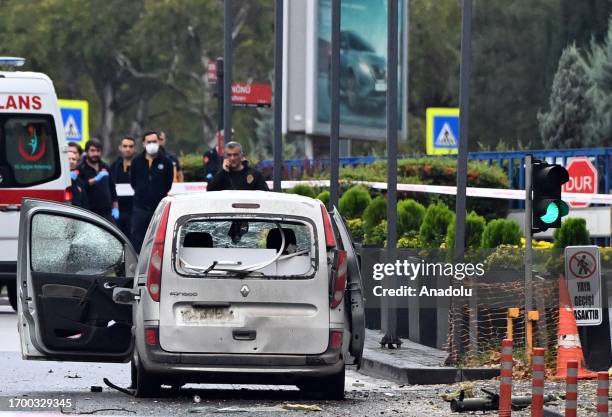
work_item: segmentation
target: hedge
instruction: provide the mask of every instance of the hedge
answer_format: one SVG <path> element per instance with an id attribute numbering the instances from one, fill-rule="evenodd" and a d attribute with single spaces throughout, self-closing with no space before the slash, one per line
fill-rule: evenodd
<path id="1" fill-rule="evenodd" d="M 427 248 L 439 248 L 446 238 L 448 227 L 450 223 L 454 222 L 454 213 L 443 203 L 431 204 L 427 209 L 420 228 L 419 235 L 420 242 Z"/>
<path id="2" fill-rule="evenodd" d="M 555 248 L 564 248 L 568 246 L 590 245 L 590 236 L 586 224 L 586 220 L 583 218 L 569 218 L 562 223 L 562 226 L 554 231 L 553 235 L 555 242 Z"/>
<path id="3" fill-rule="evenodd" d="M 342 194 L 341 198 L 339 200 L 339 210 L 342 215 L 347 218 L 357 218 L 361 216 L 372 200 L 368 189 L 363 186 L 356 185 L 352 187 Z"/>
<path id="4" fill-rule="evenodd" d="M 428 157 L 404 159 L 398 161 L 398 183 L 421 184 L 452 186 L 456 185 L 457 165 L 456 159 L 444 157 Z M 472 187 L 495 188 L 508 188 L 508 179 L 505 171 L 496 165 L 488 166 L 487 162 L 473 161 L 468 161 L 468 186 Z M 386 161 L 378 161 L 369 165 L 354 167 L 343 167 L 340 171 L 340 179 L 350 181 L 387 182 L 387 166 Z M 467 212 L 475 211 L 489 220 L 497 218 L 505 218 L 508 211 L 508 204 L 506 200 L 485 198 L 467 198 Z M 455 196 L 427 193 L 400 192 L 397 197 L 401 198 L 411 197 L 425 206 L 441 201 L 450 207 L 455 207 Z M 321 173 L 308 178 L 329 178 L 329 173 Z"/>
<path id="5" fill-rule="evenodd" d="M 482 242 L 481 247 L 486 249 L 495 248 L 501 245 L 519 245 L 521 242 L 522 232 L 518 223 L 513 220 L 507 219 L 495 219 L 488 223 L 485 228 L 482 237 Z"/>

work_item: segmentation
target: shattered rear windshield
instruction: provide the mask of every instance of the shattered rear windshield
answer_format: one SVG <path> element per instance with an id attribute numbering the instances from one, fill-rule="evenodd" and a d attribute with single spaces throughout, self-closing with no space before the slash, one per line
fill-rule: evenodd
<path id="1" fill-rule="evenodd" d="M 277 277 L 308 277 L 314 274 L 316 267 L 316 250 L 313 237 L 313 226 L 305 222 L 255 218 L 236 218 L 220 219 L 197 219 L 185 222 L 178 231 L 176 269 L 181 275 L 209 277 L 243 276 L 268 278 Z"/>

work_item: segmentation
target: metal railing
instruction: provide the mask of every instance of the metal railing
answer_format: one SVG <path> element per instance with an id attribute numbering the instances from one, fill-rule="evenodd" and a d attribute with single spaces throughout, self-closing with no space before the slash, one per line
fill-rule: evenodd
<path id="1" fill-rule="evenodd" d="M 549 150 L 509 151 L 502 152 L 494 151 L 469 153 L 469 161 L 486 161 L 490 166 L 496 164 L 505 171 L 508 177 L 510 188 L 517 189 L 525 189 L 525 176 L 524 163 L 526 155 L 531 155 L 535 158 L 566 165 L 569 159 L 575 157 L 589 157 L 597 169 L 599 176 L 599 193 L 609 194 L 612 180 L 612 173 L 610 169 L 612 160 L 612 147 L 602 147 L 600 148 L 584 148 L 561 150 Z M 305 174 L 309 175 L 330 169 L 330 159 L 294 159 L 283 161 L 283 178 L 288 179 L 301 179 Z M 365 156 L 361 157 L 340 157 L 340 167 L 354 167 L 368 165 L 387 158 L 382 157 Z M 273 161 L 269 160 L 260 161 L 258 167 L 265 173 L 271 173 L 273 168 Z M 413 155 L 411 156 L 400 156 L 400 158 L 413 158 L 426 157 L 437 158 L 441 156 Z"/>

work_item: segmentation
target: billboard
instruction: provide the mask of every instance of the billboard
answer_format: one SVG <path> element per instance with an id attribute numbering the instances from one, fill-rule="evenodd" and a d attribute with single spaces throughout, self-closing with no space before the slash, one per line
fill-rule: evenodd
<path id="1" fill-rule="evenodd" d="M 342 0 L 341 5 L 340 73 L 340 133 L 343 138 L 386 140 L 387 47 L 387 2 L 379 0 Z M 331 47 L 331 0 L 309 0 L 305 2 L 289 2 L 286 14 L 284 91 L 285 115 L 284 131 L 299 132 L 320 136 L 329 136 L 331 108 L 330 73 Z M 404 1 L 399 1 L 398 87 L 398 118 L 401 131 L 405 130 L 407 61 L 406 40 L 406 14 Z M 296 51 L 298 45 L 303 46 Z"/>

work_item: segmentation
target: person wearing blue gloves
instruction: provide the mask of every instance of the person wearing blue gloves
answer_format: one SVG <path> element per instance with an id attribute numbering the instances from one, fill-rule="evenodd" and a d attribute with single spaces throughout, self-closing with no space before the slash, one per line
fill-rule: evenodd
<path id="1" fill-rule="evenodd" d="M 103 149 L 101 142 L 96 139 L 90 139 L 85 146 L 85 158 L 78 167 L 78 178 L 85 186 L 85 192 L 88 204 L 88 209 L 114 223 L 118 220 L 120 215 L 119 210 L 115 184 L 112 178 L 109 174 L 109 166 L 101 160 L 101 156 Z"/>
<path id="2" fill-rule="evenodd" d="M 88 208 L 88 205 L 85 190 L 84 192 L 85 187 L 82 181 L 78 179 L 79 172 L 78 167 L 80 160 L 80 156 L 76 153 L 69 150 L 67 154 L 70 167 L 71 188 L 72 196 L 71 201 L 73 205 L 85 208 Z"/>

